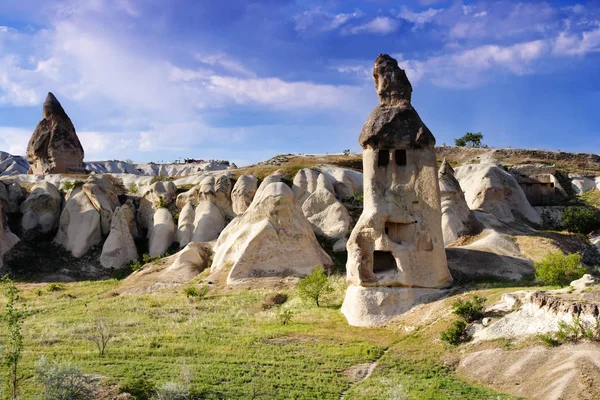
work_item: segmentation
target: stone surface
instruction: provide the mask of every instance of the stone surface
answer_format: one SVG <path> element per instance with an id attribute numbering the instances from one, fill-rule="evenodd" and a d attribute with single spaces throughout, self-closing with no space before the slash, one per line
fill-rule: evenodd
<path id="1" fill-rule="evenodd" d="M 395 316 L 406 312 L 416 305 L 437 300 L 447 295 L 446 291 L 435 289 L 407 288 L 365 287 L 352 285 L 348 287 L 341 311 L 347 319 L 349 324 L 353 326 L 370 327 L 385 324 L 386 321 Z"/>
<path id="2" fill-rule="evenodd" d="M 481 210 L 494 215 L 499 220 L 506 223 L 518 220 L 524 220 L 538 225 L 542 223 L 541 217 L 528 201 L 523 191 L 513 176 L 494 164 L 487 163 L 466 165 L 456 168 L 456 177 L 464 191 L 466 201 L 471 210 Z"/>
<path id="3" fill-rule="evenodd" d="M 577 280 L 571 281 L 570 286 L 578 290 L 583 290 L 589 287 L 596 285 L 598 281 L 595 277 L 589 274 L 585 274 L 584 276 Z"/>
<path id="4" fill-rule="evenodd" d="M 296 198 L 299 205 L 302 206 L 309 196 L 317 190 L 319 178 L 322 174 L 315 170 L 306 168 L 299 171 L 294 178 L 292 188 L 292 190 Z M 335 191 L 333 184 L 327 179 L 321 181 L 321 185 L 327 190 L 333 194 Z"/>
<path id="5" fill-rule="evenodd" d="M 447 245 L 455 241 L 460 237 L 466 235 L 471 235 L 479 233 L 483 228 L 467 205 L 464 194 L 459 184 L 454 175 L 454 171 L 445 158 L 438 172 L 438 177 L 441 195 L 442 229 L 444 240 L 444 244 Z"/>
<path id="6" fill-rule="evenodd" d="M 347 277 L 350 284 L 365 286 L 403 286 L 429 288 L 442 288 L 450 285 L 452 281 L 447 265 L 441 226 L 441 209 L 435 150 L 435 139 L 410 103 L 411 87 L 404 72 L 398 67 L 397 62 L 387 55 L 380 55 L 375 62 L 374 71 L 375 83 L 380 100 L 363 127 L 359 140 L 363 150 L 364 206 L 363 212 L 348 241 Z"/>
<path id="7" fill-rule="evenodd" d="M 252 277 L 293 275 L 302 276 L 311 273 L 316 265 L 327 266 L 332 264 L 331 259 L 319 245 L 309 223 L 303 215 L 290 188 L 285 183 L 275 182 L 263 187 L 246 212 L 233 220 L 220 235 L 215 247 L 215 254 L 211 271 L 228 271 L 228 283 Z"/>
<path id="8" fill-rule="evenodd" d="M 8 176 L 13 175 L 26 174 L 30 168 L 29 164 L 25 158 L 21 156 L 17 156 L 1 151 L 0 152 L 0 176 L 3 175 Z"/>
<path id="9" fill-rule="evenodd" d="M 171 214 L 166 208 L 160 208 L 153 214 L 153 224 L 148 233 L 149 239 L 149 255 L 152 257 L 158 257 L 165 254 L 173 242 L 176 228 Z"/>
<path id="10" fill-rule="evenodd" d="M 128 265 L 132 261 L 138 259 L 138 254 L 134 239 L 131 233 L 130 224 L 130 219 L 133 214 L 131 210 L 128 206 L 124 205 L 115 209 L 113 214 L 110 228 L 110 232 L 103 246 L 100 261 L 101 265 L 105 268 L 109 269 L 113 268 L 118 269 Z"/>
<path id="11" fill-rule="evenodd" d="M 302 204 L 302 209 L 303 213 L 310 223 L 315 233 L 331 240 L 336 240 L 345 237 L 348 233 L 351 222 L 351 218 L 345 206 L 339 202 L 335 196 L 327 187 L 331 187 L 324 182 L 330 183 L 326 179 L 324 175 L 321 174 L 318 179 L 320 183 L 317 186 L 316 190 L 310 194 Z"/>
<path id="12" fill-rule="evenodd" d="M 204 200 L 199 202 L 199 203 L 195 210 L 194 227 L 192 241 L 195 242 L 208 242 L 217 239 L 222 231 L 225 227 L 226 223 L 225 219 L 216 205 L 207 200 Z"/>
<path id="13" fill-rule="evenodd" d="M 84 151 L 75 131 L 73 124 L 56 98 L 52 93 L 48 94 L 43 106 L 43 118 L 38 124 L 29 142 L 27 149 L 27 155 L 30 165 L 30 173 L 34 174 L 83 173 L 83 165 Z"/>
<path id="14" fill-rule="evenodd" d="M 570 174 L 568 175 L 571 180 L 571 185 L 574 192 L 579 195 L 586 193 L 597 188 L 596 179 L 593 177 L 582 176 L 577 174 Z"/>
<path id="15" fill-rule="evenodd" d="M 192 241 L 194 229 L 195 211 L 194 207 L 191 202 L 188 202 L 183 208 L 180 213 L 178 221 L 177 235 L 176 240 L 182 248 Z"/>
<path id="16" fill-rule="evenodd" d="M 12 214 L 16 213 L 20 211 L 20 204 L 25 200 L 27 196 L 27 192 L 23 189 L 19 183 L 15 182 L 5 185 L 0 181 L 0 201 L 4 207 L 4 211 L 8 214 Z"/>
<path id="17" fill-rule="evenodd" d="M 279 171 L 276 171 L 276 172 L 264 178 L 262 182 L 260 184 L 255 194 L 254 199 L 260 198 L 262 192 L 266 187 L 272 183 L 282 182 L 284 177 L 283 176 Z"/>
<path id="18" fill-rule="evenodd" d="M 99 245 L 102 240 L 101 215 L 83 189 L 81 185 L 72 189 L 60 217 L 59 226 L 54 242 L 62 246 L 71 252 L 74 257 L 78 258 L 82 256 L 93 246 Z"/>
<path id="19" fill-rule="evenodd" d="M 200 184 L 198 190 L 198 202 L 207 201 L 213 203 L 218 208 L 222 215 L 224 217 L 229 219 L 234 217 L 232 205 L 231 194 L 232 189 L 230 175 L 224 175 L 214 176 L 210 175 L 203 179 Z"/>
<path id="20" fill-rule="evenodd" d="M 143 229 L 151 229 L 153 222 L 153 218 L 155 211 L 159 209 L 159 205 L 169 206 L 176 198 L 177 194 L 177 187 L 172 181 L 158 181 L 151 185 L 140 200 L 140 205 L 138 211 L 138 222 Z"/>
<path id="21" fill-rule="evenodd" d="M 8 252 L 13 246 L 17 244 L 20 240 L 16 235 L 12 233 L 6 223 L 6 217 L 2 203 L 0 201 L 0 270 L 1 272 L 4 266 L 3 259 L 4 254 Z"/>
<path id="22" fill-rule="evenodd" d="M 355 195 L 362 195 L 363 191 L 363 174 L 360 172 L 334 166 L 324 165 L 319 167 L 320 172 L 326 176 L 334 186 L 334 193 L 338 199 L 342 200 Z"/>
<path id="23" fill-rule="evenodd" d="M 20 210 L 23 215 L 21 222 L 22 236 L 28 240 L 32 240 L 40 236 L 53 234 L 58 227 L 61 210 L 62 198 L 56 186 L 45 181 L 41 181 L 33 186 L 31 192 L 20 206 Z"/>
<path id="24" fill-rule="evenodd" d="M 233 212 L 238 215 L 246 211 L 252 202 L 258 188 L 258 180 L 256 177 L 248 175 L 241 175 L 235 183 L 231 196 L 232 200 Z"/>
<path id="25" fill-rule="evenodd" d="M 125 279 L 118 289 L 123 294 L 138 294 L 152 292 L 164 289 L 175 287 L 188 282 L 194 278 L 209 266 L 212 253 L 211 246 L 203 243 L 190 243 L 183 249 L 174 255 L 161 260 L 157 263 L 151 263 L 146 265 L 140 270 L 135 272 Z"/>

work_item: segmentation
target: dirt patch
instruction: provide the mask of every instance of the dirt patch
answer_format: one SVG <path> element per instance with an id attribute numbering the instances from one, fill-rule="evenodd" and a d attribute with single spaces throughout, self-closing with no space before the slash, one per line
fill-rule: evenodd
<path id="1" fill-rule="evenodd" d="M 370 371 L 374 366 L 370 363 L 365 363 L 363 364 L 359 364 L 351 367 L 344 371 L 343 375 L 348 378 L 350 382 L 355 383 L 364 380 L 369 375 Z"/>
<path id="2" fill-rule="evenodd" d="M 594 343 L 581 343 L 573 345 L 566 345 L 556 348 L 550 348 L 538 346 L 517 350 L 491 349 L 473 352 L 462 359 L 457 370 L 459 374 L 503 392 L 534 399 L 574 399 L 599 399 L 598 386 L 600 382 L 600 344 Z"/>

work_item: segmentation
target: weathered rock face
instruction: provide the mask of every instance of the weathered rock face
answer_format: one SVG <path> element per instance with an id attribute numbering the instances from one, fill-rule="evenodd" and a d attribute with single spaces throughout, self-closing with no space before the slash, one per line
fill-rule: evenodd
<path id="1" fill-rule="evenodd" d="M 302 206 L 308 197 L 317 190 L 319 177 L 321 173 L 312 169 L 307 168 L 299 171 L 294 178 L 293 183 L 292 190 L 300 206 Z M 329 179 L 321 182 L 324 187 L 332 193 L 334 193 L 334 188 Z"/>
<path id="2" fill-rule="evenodd" d="M 110 234 L 113 212 L 120 204 L 116 192 L 118 187 L 107 177 L 90 176 L 83 185 L 78 185 L 66 194 L 65 199 L 66 203 L 60 217 L 59 228 L 54 242 L 61 245 L 72 252 L 73 256 L 78 258 L 82 256 L 92 247 L 101 243 L 102 237 Z M 130 214 L 126 213 L 126 219 L 131 232 L 138 231 Z"/>
<path id="3" fill-rule="evenodd" d="M 25 158 L 21 156 L 15 156 L 5 152 L 0 151 L 0 175 L 13 175 L 26 174 L 29 169 L 29 164 Z"/>
<path id="4" fill-rule="evenodd" d="M 464 191 L 466 201 L 471 210 L 480 210 L 492 214 L 502 222 L 512 222 L 518 219 L 523 219 L 536 224 L 541 224 L 541 217 L 529 203 L 523 191 L 513 176 L 494 164 L 470 164 L 456 168 L 456 177 Z"/>
<path id="5" fill-rule="evenodd" d="M 24 202 L 21 204 L 20 209 L 23 215 L 21 223 L 23 237 L 29 240 L 33 240 L 37 237 L 54 233 L 58 226 L 62 202 L 62 198 L 57 188 L 53 184 L 43 181 L 33 186 L 31 192 Z"/>
<path id="6" fill-rule="evenodd" d="M 316 265 L 325 266 L 333 264 L 331 259 L 320 246 L 308 222 L 297 205 L 293 192 L 285 183 L 275 182 L 262 188 L 260 197 L 256 197 L 246 212 L 233 220 L 220 235 L 215 248 L 214 260 L 211 268 L 212 272 L 231 269 L 228 276 L 228 283 L 251 277 L 293 275 L 301 276 L 311 273 Z"/>
<path id="7" fill-rule="evenodd" d="M 234 216 L 232 205 L 231 194 L 232 188 L 230 179 L 228 175 L 221 175 L 216 177 L 212 176 L 208 176 L 201 181 L 198 191 L 198 198 L 199 202 L 206 201 L 213 203 L 220 211 L 223 216 L 227 218 L 233 218 Z"/>
<path id="8" fill-rule="evenodd" d="M 444 160 L 438 172 L 438 177 L 441 196 L 442 224 L 442 228 L 444 239 L 444 244 L 447 245 L 453 242 L 463 235 L 471 235 L 480 232 L 483 228 L 467 205 L 464 195 L 459 183 L 454 176 L 454 171 L 448 162 Z"/>
<path id="9" fill-rule="evenodd" d="M 255 194 L 254 198 L 256 199 L 261 197 L 262 192 L 266 187 L 272 183 L 282 182 L 284 177 L 283 176 L 279 171 L 276 171 L 276 172 L 264 178 L 262 182 L 260 184 Z"/>
<path id="10" fill-rule="evenodd" d="M 148 231 L 149 239 L 149 255 L 152 257 L 157 257 L 165 254 L 173 242 L 176 227 L 173 221 L 171 213 L 166 208 L 160 208 L 154 213 L 153 220 L 153 227 Z"/>
<path id="11" fill-rule="evenodd" d="M 193 242 L 208 242 L 217 239 L 225 227 L 226 222 L 224 217 L 218 207 L 210 201 L 204 200 L 198 204 L 195 210 L 194 229 L 192 239 Z"/>
<path id="12" fill-rule="evenodd" d="M 19 238 L 11 232 L 6 223 L 4 209 L 2 204 L 0 201 L 0 272 L 4 266 L 3 262 L 3 258 L 4 254 L 8 252 L 13 246 L 19 242 Z"/>
<path id="13" fill-rule="evenodd" d="M 132 211 L 127 205 L 116 208 L 113 214 L 110 229 L 110 233 L 103 246 L 100 261 L 102 266 L 108 269 L 112 268 L 117 269 L 121 268 L 127 265 L 138 257 L 137 249 L 133 238 L 130 226 L 130 222 L 134 215 Z"/>
<path id="14" fill-rule="evenodd" d="M 209 266 L 212 250 L 210 245 L 202 243 L 190 243 L 182 250 L 176 254 L 167 258 L 161 260 L 157 263 L 151 263 L 146 265 L 140 270 L 135 272 L 125 279 L 119 288 L 122 294 L 137 294 L 157 291 L 178 286 L 191 280 Z"/>
<path id="15" fill-rule="evenodd" d="M 346 236 L 350 227 L 351 219 L 347 209 L 342 205 L 328 188 L 328 181 L 322 173 L 318 178 L 318 182 L 316 190 L 310 194 L 302 204 L 302 211 L 310 223 L 315 233 L 331 240 L 336 240 Z"/>
<path id="16" fill-rule="evenodd" d="M 375 107 L 362 129 L 359 140 L 363 150 L 364 204 L 363 212 L 348 241 L 347 279 L 350 284 L 342 310 L 351 325 L 372 325 L 377 318 L 387 318 L 405 311 L 416 302 L 417 294 L 405 292 L 399 286 L 427 289 L 437 289 L 449 286 L 453 281 L 448 269 L 441 226 L 441 206 L 435 150 L 435 139 L 410 103 L 412 88 L 404 71 L 399 68 L 396 60 L 386 55 L 380 55 L 375 62 L 373 73 L 380 104 Z"/>
<path id="17" fill-rule="evenodd" d="M 20 204 L 24 201 L 27 196 L 26 192 L 19 184 L 15 182 L 5 186 L 4 184 L 0 182 L 0 201 L 2 204 L 6 213 L 9 214 L 19 212 L 20 208 Z"/>
<path id="18" fill-rule="evenodd" d="M 256 193 L 258 186 L 258 180 L 255 176 L 243 175 L 238 178 L 231 195 L 232 200 L 233 212 L 238 215 L 246 211 L 252 202 Z"/>
<path id="19" fill-rule="evenodd" d="M 176 238 L 177 241 L 182 248 L 192 241 L 193 233 L 194 229 L 195 211 L 194 207 L 191 202 L 188 202 L 183 208 L 180 213 L 178 221 L 178 226 Z"/>
<path id="20" fill-rule="evenodd" d="M 326 165 L 319 168 L 321 172 L 330 180 L 334 187 L 336 197 L 341 200 L 356 195 L 362 195 L 363 191 L 363 174 L 360 172 L 348 169 Z"/>
<path id="21" fill-rule="evenodd" d="M 150 229 L 153 224 L 153 218 L 155 211 L 159 209 L 159 205 L 169 205 L 176 199 L 177 193 L 177 187 L 172 181 L 158 181 L 151 185 L 145 193 L 140 201 L 140 205 L 138 211 L 138 221 L 142 229 Z"/>
<path id="22" fill-rule="evenodd" d="M 55 243 L 61 245 L 71 252 L 73 256 L 78 258 L 82 256 L 93 246 L 100 244 L 102 239 L 101 215 L 92 202 L 81 185 L 71 190 L 70 194 L 60 217 L 58 232 L 54 240 Z"/>
<path id="23" fill-rule="evenodd" d="M 363 148 L 364 210 L 348 241 L 348 254 L 347 273 L 349 283 L 364 286 L 403 286 L 429 288 L 440 288 L 450 285 L 452 280 L 447 266 L 441 224 L 441 210 L 435 151 L 435 139 L 410 103 L 411 86 L 404 73 L 393 59 L 386 55 L 380 55 L 375 62 L 374 72 L 376 88 L 381 102 L 371 113 L 360 134 L 359 142 Z"/>
<path id="24" fill-rule="evenodd" d="M 38 124 L 28 144 L 27 154 L 30 164 L 30 173 L 37 174 L 78 173 L 84 172 L 83 165 L 84 152 L 71 121 L 58 101 L 52 93 L 48 94 L 43 106 L 43 118 Z"/>

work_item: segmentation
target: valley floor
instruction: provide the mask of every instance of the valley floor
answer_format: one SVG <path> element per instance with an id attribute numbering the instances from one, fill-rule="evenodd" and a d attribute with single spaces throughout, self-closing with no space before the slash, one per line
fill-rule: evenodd
<path id="1" fill-rule="evenodd" d="M 70 361 L 86 373 L 103 376 L 105 385 L 115 387 L 140 376 L 157 385 L 170 381 L 182 381 L 182 374 L 190 377 L 193 392 L 197 398 L 208 399 L 353 399 L 486 399 L 512 398 L 460 377 L 455 371 L 463 346 L 451 349 L 440 342 L 439 335 L 454 319 L 450 309 L 451 298 L 438 302 L 436 306 L 399 320 L 386 327 L 365 329 L 349 327 L 339 310 L 345 289 L 342 277 L 330 277 L 337 289 L 319 308 L 300 301 L 292 287 L 284 291 L 290 298 L 283 306 L 263 310 L 265 298 L 278 292 L 270 290 L 235 290 L 227 288 L 211 288 L 204 298 L 187 299 L 182 288 L 142 295 L 120 295 L 116 293 L 120 282 L 116 280 L 59 284 L 18 284 L 21 291 L 20 307 L 28 314 L 22 329 L 25 337 L 21 387 L 25 399 L 34 398 L 41 388 L 34 382 L 34 364 L 42 355 L 51 360 Z M 103 320 L 115 337 L 108 345 L 105 356 L 100 357 L 96 348 L 86 337 L 93 335 L 96 320 Z M 515 288 L 480 289 L 476 292 L 492 301 Z M 293 314 L 290 324 L 282 325 L 278 316 L 283 309 L 291 309 Z M 505 342 L 485 346 L 509 346 Z"/>

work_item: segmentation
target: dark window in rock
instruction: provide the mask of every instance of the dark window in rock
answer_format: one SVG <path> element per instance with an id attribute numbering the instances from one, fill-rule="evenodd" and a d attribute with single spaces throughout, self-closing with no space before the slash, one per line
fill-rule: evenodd
<path id="1" fill-rule="evenodd" d="M 550 183 L 550 187 L 553 188 L 555 187 L 555 185 L 552 181 L 552 183 Z"/>
<path id="2" fill-rule="evenodd" d="M 406 150 L 396 150 L 395 153 L 395 157 L 396 165 L 401 166 L 405 166 L 407 163 L 407 155 Z"/>
<path id="3" fill-rule="evenodd" d="M 388 150 L 379 150 L 378 155 L 378 166 L 387 166 L 389 163 L 390 155 Z"/>
<path id="4" fill-rule="evenodd" d="M 373 268 L 373 272 L 376 273 L 380 272 L 391 271 L 397 269 L 396 260 L 390 252 L 378 251 L 374 251 Z"/>

